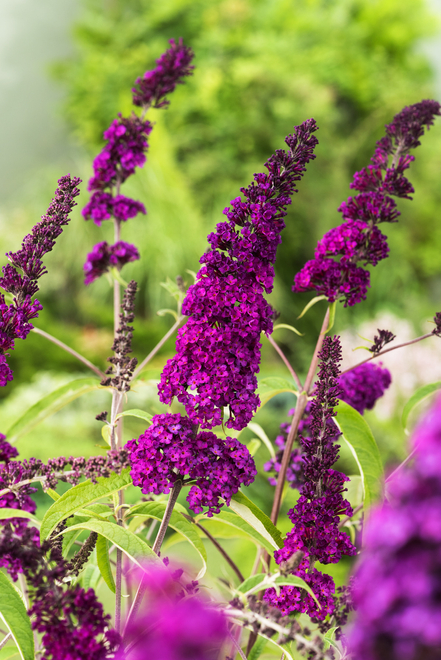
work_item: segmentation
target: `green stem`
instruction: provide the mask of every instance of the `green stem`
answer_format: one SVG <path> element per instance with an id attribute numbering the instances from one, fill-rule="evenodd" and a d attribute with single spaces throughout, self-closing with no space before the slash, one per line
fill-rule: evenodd
<path id="1" fill-rule="evenodd" d="M 185 318 L 185 316 L 180 316 L 173 326 L 169 330 L 160 341 L 146 357 L 138 366 L 135 370 L 133 374 L 133 380 L 140 373 L 149 361 L 153 358 L 166 342 L 173 334 L 179 327 Z"/>

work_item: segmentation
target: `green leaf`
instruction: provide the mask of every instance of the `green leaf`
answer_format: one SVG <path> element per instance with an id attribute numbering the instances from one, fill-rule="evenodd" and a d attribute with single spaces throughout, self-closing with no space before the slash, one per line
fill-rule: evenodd
<path id="1" fill-rule="evenodd" d="M 82 572 L 80 580 L 83 587 L 86 591 L 90 588 L 95 590 L 101 577 L 101 574 L 98 566 L 90 562 L 86 567 L 84 571 Z"/>
<path id="2" fill-rule="evenodd" d="M 34 656 L 34 642 L 30 619 L 27 613 L 26 608 L 19 593 L 6 576 L 0 571 L 0 617 L 13 637 L 19 651 L 22 660 L 33 660 Z"/>
<path id="3" fill-rule="evenodd" d="M 343 439 L 345 440 L 355 459 L 359 468 L 363 484 L 364 502 L 365 509 L 369 508 L 375 501 L 381 498 L 383 481 L 383 467 L 380 454 L 377 445 L 370 429 L 365 419 L 361 416 L 359 412 L 343 401 L 339 401 L 337 409 L 337 416 L 334 418 L 343 435 Z"/>
<path id="4" fill-rule="evenodd" d="M 202 567 L 196 579 L 201 579 L 206 572 L 207 564 L 207 555 L 205 547 L 193 523 L 188 521 L 180 512 L 174 510 L 171 515 L 169 526 L 183 536 L 194 548 L 201 558 L 202 562 Z M 131 508 L 126 516 L 138 515 L 151 517 L 159 520 L 163 519 L 167 503 L 165 502 L 149 502 L 138 504 Z"/>
<path id="5" fill-rule="evenodd" d="M 316 602 L 319 606 L 319 603 L 311 587 L 301 578 L 297 576 L 282 576 L 275 574 L 270 576 L 265 573 L 260 573 L 246 579 L 236 590 L 244 594 L 251 594 L 269 588 L 276 588 L 277 592 L 279 587 L 284 586 L 291 586 L 300 588 L 305 590 Z"/>
<path id="6" fill-rule="evenodd" d="M 115 267 L 111 267 L 110 266 L 109 271 L 113 279 L 119 283 L 125 288 L 127 288 L 128 284 L 123 278 L 121 275 L 119 270 Z"/>
<path id="7" fill-rule="evenodd" d="M 71 382 L 59 388 L 50 394 L 44 397 L 30 408 L 6 431 L 9 443 L 14 443 L 18 438 L 27 433 L 44 420 L 59 410 L 72 401 L 86 393 L 96 389 L 102 389 L 99 379 L 94 378 L 82 378 Z"/>
<path id="8" fill-rule="evenodd" d="M 76 529 L 86 529 L 101 535 L 119 548 L 138 565 L 142 566 L 142 559 L 153 559 L 160 561 L 158 557 L 142 539 L 131 532 L 118 525 L 111 522 L 93 519 L 82 522 L 69 528 L 70 532 Z M 67 530 L 63 530 L 62 535 Z"/>
<path id="9" fill-rule="evenodd" d="M 286 644 L 281 645 L 276 642 L 272 638 L 268 637 L 260 632 L 258 632 L 258 636 L 263 637 L 266 641 L 270 641 L 283 655 L 284 653 L 284 660 L 293 660 L 293 656 L 291 654 L 291 649 L 290 645 Z"/>
<path id="10" fill-rule="evenodd" d="M 44 517 L 41 525 L 40 536 L 42 541 L 50 535 L 55 528 L 61 521 L 83 508 L 130 485 L 132 481 L 130 474 L 130 468 L 125 468 L 119 475 L 114 473 L 109 477 L 98 477 L 95 484 L 88 480 L 75 486 L 67 491 L 49 508 Z"/>
<path id="11" fill-rule="evenodd" d="M 109 557 L 109 547 L 108 540 L 100 534 L 98 535 L 96 546 L 97 563 L 101 574 L 105 582 L 111 591 L 115 593 L 116 590 Z"/>
<path id="12" fill-rule="evenodd" d="M 296 328 L 292 326 L 287 324 L 281 323 L 282 324 L 278 324 L 273 327 L 273 332 L 278 329 L 281 328 L 288 329 L 299 336 L 304 336 L 304 333 L 300 333 Z"/>
<path id="13" fill-rule="evenodd" d="M 267 639 L 259 635 L 250 652 L 247 657 L 247 660 L 256 660 L 260 657 L 264 650 L 267 644 Z"/>
<path id="14" fill-rule="evenodd" d="M 118 414 L 115 419 L 118 419 L 122 417 L 129 416 L 138 418 L 142 419 L 150 424 L 151 424 L 152 415 L 149 413 L 140 409 L 130 409 Z"/>
<path id="15" fill-rule="evenodd" d="M 417 389 L 410 399 L 408 400 L 403 409 L 401 421 L 403 428 L 406 429 L 409 416 L 414 407 L 433 394 L 437 390 L 441 389 L 441 382 L 433 382 L 435 383 L 428 384 Z"/>
<path id="16" fill-rule="evenodd" d="M 60 499 L 61 496 L 54 490 L 50 488 L 49 488 L 44 492 L 50 496 L 52 500 L 56 501 L 56 500 Z"/>
<path id="17" fill-rule="evenodd" d="M 263 429 L 260 425 L 254 422 L 250 422 L 246 428 L 250 429 L 254 433 L 258 436 L 260 440 L 264 443 L 268 450 L 272 458 L 275 458 L 275 451 L 273 445 L 269 439 L 267 435 Z"/>
<path id="18" fill-rule="evenodd" d="M 258 533 L 255 529 L 239 516 L 231 511 L 223 510 L 214 517 L 210 518 L 203 515 L 197 516 L 195 520 L 198 522 L 203 522 L 203 526 L 216 538 L 243 538 L 254 543 L 260 547 L 264 547 L 268 552 L 272 554 L 274 550 L 274 546 L 268 540 Z"/>
<path id="19" fill-rule="evenodd" d="M 101 430 L 101 434 L 104 440 L 107 444 L 109 446 L 111 446 L 111 436 L 112 430 L 110 424 L 106 424 L 102 426 Z M 105 448 L 108 449 L 108 447 Z"/>
<path id="20" fill-rule="evenodd" d="M 298 319 L 302 318 L 312 306 L 313 306 L 318 302 L 326 299 L 326 295 L 321 295 L 315 297 L 306 305 L 301 313 L 297 318 Z"/>
<path id="21" fill-rule="evenodd" d="M 260 407 L 262 407 L 271 399 L 278 394 L 284 392 L 290 392 L 296 395 L 298 394 L 293 383 L 282 378 L 276 377 L 269 377 L 271 378 L 266 378 L 259 381 L 257 392 L 260 398 Z"/>
<path id="22" fill-rule="evenodd" d="M 34 515 L 26 511 L 20 509 L 8 508 L 0 508 L 0 520 L 11 518 L 25 518 L 30 520 L 34 525 L 39 527 L 41 523 Z"/>
<path id="23" fill-rule="evenodd" d="M 341 654 L 340 651 L 336 645 L 334 643 L 335 637 L 335 633 L 339 626 L 337 626 L 329 629 L 324 635 L 324 646 L 323 650 L 325 651 L 328 650 L 331 645 L 339 651 L 341 658 Z"/>
<path id="24" fill-rule="evenodd" d="M 263 512 L 247 497 L 240 491 L 232 496 L 229 507 L 252 527 L 272 545 L 274 550 L 283 547 L 283 543 L 281 533 L 273 524 L 267 515 Z"/>
<path id="25" fill-rule="evenodd" d="M 175 319 L 176 322 L 178 319 L 178 315 L 176 311 L 171 309 L 165 308 L 167 309 L 162 309 L 157 311 L 156 314 L 161 317 L 166 315 L 168 314 L 172 315 Z"/>
<path id="26" fill-rule="evenodd" d="M 254 456 L 257 452 L 261 445 L 262 444 L 260 440 L 256 438 L 254 438 L 247 443 L 247 448 L 251 456 Z"/>
<path id="27" fill-rule="evenodd" d="M 334 302 L 329 304 L 329 313 L 330 311 L 328 327 L 325 332 L 325 334 L 329 332 L 333 328 L 335 320 L 336 306 L 337 302 Z"/>

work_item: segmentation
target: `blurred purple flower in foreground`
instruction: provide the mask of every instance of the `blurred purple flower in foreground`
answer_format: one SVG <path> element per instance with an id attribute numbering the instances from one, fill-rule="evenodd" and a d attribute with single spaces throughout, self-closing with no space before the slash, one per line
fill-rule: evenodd
<path id="1" fill-rule="evenodd" d="M 126 651 L 119 649 L 114 660 L 144 660 L 148 658 L 155 660 L 218 660 L 220 651 L 227 636 L 227 625 L 224 615 L 193 594 L 192 583 L 184 588 L 167 569 L 148 567 L 143 577 L 147 586 L 148 592 L 137 618 L 130 623 L 125 637 Z"/>
<path id="2" fill-rule="evenodd" d="M 357 616 L 349 641 L 356 660 L 438 660 L 441 656 L 441 402 L 439 397 L 431 409 L 423 418 L 414 433 L 413 439 L 416 455 L 413 465 L 402 469 L 394 475 L 388 485 L 389 501 L 371 514 L 367 531 L 364 555 L 355 574 L 354 593 Z"/>

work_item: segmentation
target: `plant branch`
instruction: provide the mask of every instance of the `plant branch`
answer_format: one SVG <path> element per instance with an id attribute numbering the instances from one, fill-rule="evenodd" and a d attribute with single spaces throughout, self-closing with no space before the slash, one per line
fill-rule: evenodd
<path id="1" fill-rule="evenodd" d="M 102 379 L 106 376 L 101 370 L 83 356 L 70 347 L 65 344 L 61 341 L 48 333 L 38 328 L 33 327 L 32 332 L 33 332 L 44 337 L 67 352 L 75 357 L 96 374 Z"/>
<path id="2" fill-rule="evenodd" d="M 329 322 L 330 311 L 328 306 L 323 322 L 322 326 L 307 375 L 303 392 L 298 399 L 295 411 L 287 439 L 275 491 L 271 516 L 272 523 L 276 525 L 280 509 L 282 494 L 292 450 L 293 443 L 298 431 L 299 424 L 303 416 L 308 400 L 308 396 L 316 370 L 318 362 L 318 353 L 320 352 Z"/>
<path id="3" fill-rule="evenodd" d="M 174 324 L 164 336 L 146 357 L 138 366 L 135 370 L 133 374 L 133 380 L 139 374 L 149 361 L 153 358 L 179 326 L 185 318 L 185 316 L 180 316 Z"/>
<path id="4" fill-rule="evenodd" d="M 242 584 L 245 579 L 238 567 L 227 553 L 213 536 L 199 523 L 195 523 L 198 528 L 202 531 L 213 544 L 219 552 L 224 558 L 236 574 Z"/>
<path id="5" fill-rule="evenodd" d="M 247 658 L 242 649 L 239 643 L 236 639 L 234 635 L 229 631 L 228 630 L 228 635 L 232 642 L 234 647 L 239 654 L 240 656 L 243 660 L 247 660 Z"/>
<path id="6" fill-rule="evenodd" d="M 2 649 L 7 643 L 11 638 L 12 640 L 12 635 L 9 631 L 0 643 L 0 649 Z"/>
<path id="7" fill-rule="evenodd" d="M 281 358 L 297 385 L 300 392 L 303 388 L 303 387 L 299 378 L 295 371 L 282 350 L 275 341 L 271 335 L 269 335 L 268 340 L 274 348 Z"/>
<path id="8" fill-rule="evenodd" d="M 401 464 L 399 464 L 395 470 L 389 475 L 385 481 L 385 483 L 388 483 L 394 476 L 398 471 L 400 471 L 415 454 L 418 448 L 416 445 L 414 448 L 408 456 L 403 460 Z"/>
<path id="9" fill-rule="evenodd" d="M 350 367 L 343 371 L 340 375 L 342 375 L 360 366 L 361 365 L 389 352 L 397 349 L 403 347 L 416 343 L 424 339 L 432 336 L 436 336 L 432 332 L 423 335 L 410 341 L 385 349 L 354 365 Z"/>
<path id="10" fill-rule="evenodd" d="M 363 509 L 363 503 L 360 503 L 353 511 L 352 516 L 347 516 L 340 521 L 338 525 L 339 530 L 340 529 L 360 511 Z"/>
<path id="11" fill-rule="evenodd" d="M 178 479 L 173 486 L 159 530 L 152 549 L 159 556 L 160 549 L 162 545 L 174 507 L 183 484 L 182 480 Z M 126 621 L 123 633 L 123 637 L 124 637 L 130 621 L 135 617 L 139 608 L 146 590 L 145 580 L 143 576 L 141 580 Z"/>

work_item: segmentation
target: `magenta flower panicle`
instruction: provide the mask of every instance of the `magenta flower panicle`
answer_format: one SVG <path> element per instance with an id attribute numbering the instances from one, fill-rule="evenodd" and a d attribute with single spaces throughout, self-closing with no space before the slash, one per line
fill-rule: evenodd
<path id="1" fill-rule="evenodd" d="M 113 266 L 119 270 L 126 264 L 138 260 L 140 257 L 138 250 L 134 245 L 121 241 L 109 246 L 107 242 L 104 241 L 94 246 L 92 252 L 87 255 L 87 259 L 83 267 L 85 274 L 85 285 L 90 284 L 103 274 L 109 271 Z"/>
<path id="2" fill-rule="evenodd" d="M 426 100 L 403 109 L 386 128 L 386 135 L 378 142 L 370 165 L 355 174 L 350 187 L 359 191 L 358 195 L 351 197 L 337 209 L 343 214 L 344 223 L 328 231 L 318 243 L 314 259 L 307 262 L 294 279 L 293 291 L 299 292 L 315 290 L 317 294 L 326 296 L 329 302 L 344 300 L 345 306 L 351 306 L 365 299 L 370 282 L 369 272 L 363 266 L 376 264 L 388 256 L 389 249 L 385 235 L 376 226 L 383 222 L 396 222 L 399 215 L 393 196 L 410 199 L 414 189 L 403 173 L 415 158 L 407 152 L 421 144 L 419 139 L 424 133 L 424 128 L 433 125 L 434 117 L 441 114 L 439 102 Z"/>
<path id="3" fill-rule="evenodd" d="M 321 362 L 313 400 L 310 407 L 309 437 L 301 436 L 304 484 L 300 488 L 301 495 L 296 504 L 288 513 L 294 527 L 287 535 L 283 547 L 273 555 L 278 564 L 288 561 L 295 553 L 302 552 L 301 561 L 293 573 L 303 578 L 312 588 L 320 604 L 319 608 L 314 600 L 296 587 L 282 587 L 279 594 L 272 588 L 265 592 L 264 599 L 280 609 L 284 615 L 293 612 L 307 612 L 314 620 L 321 621 L 335 609 L 335 587 L 332 577 L 322 573 L 313 567 L 316 560 L 324 564 L 337 563 L 343 555 L 354 555 L 356 551 L 347 534 L 338 530 L 339 516 L 352 515 L 352 507 L 342 496 L 348 477 L 332 468 L 338 457 L 339 446 L 335 442 L 339 435 L 332 420 L 341 392 L 339 381 L 339 365 L 341 358 L 340 338 L 325 337 L 319 357 Z"/>
<path id="4" fill-rule="evenodd" d="M 37 317 L 42 308 L 41 302 L 31 299 L 38 290 L 37 280 L 47 272 L 42 260 L 43 256 L 54 248 L 56 239 L 62 232 L 64 227 L 69 221 L 69 215 L 76 203 L 74 199 L 79 193 L 78 184 L 82 181 L 78 178 L 67 175 L 59 180 L 55 195 L 45 215 L 33 228 L 31 233 L 24 238 L 20 251 L 7 253 L 10 263 L 2 268 L 3 275 L 0 279 L 0 287 L 14 296 L 12 303 L 8 305 L 3 294 L 0 293 L 0 386 L 4 386 L 14 378 L 7 362 L 8 351 L 14 349 L 15 339 L 25 339 L 33 327 L 31 320 Z"/>
<path id="5" fill-rule="evenodd" d="M 363 555 L 354 575 L 354 597 L 357 613 L 349 638 L 349 646 L 357 660 L 433 660 L 441 657 L 441 479 L 439 467 L 441 463 L 441 398 L 438 398 L 430 410 L 422 419 L 414 431 L 412 444 L 416 451 L 414 462 L 398 471 L 388 483 L 388 500 L 370 514 Z"/>
<path id="6" fill-rule="evenodd" d="M 315 157 L 313 153 L 317 140 L 313 134 L 318 129 L 312 118 L 298 127 L 285 139 L 289 151 L 277 150 L 266 163 L 267 174 L 256 174 L 251 185 L 241 190 L 245 200 L 237 196 L 224 211 L 227 220 L 218 224 L 215 231 L 207 237 L 212 248 L 201 258 L 202 267 L 198 274 L 196 283 L 189 288 L 182 310 L 189 318 L 185 326 L 179 330 L 176 344 L 178 353 L 165 366 L 159 387 L 160 401 L 167 404 L 175 397 L 183 404 L 191 421 L 207 430 L 223 423 L 224 409 L 229 415 L 225 423 L 227 427 L 241 430 L 248 424 L 259 404 L 256 374 L 259 370 L 261 332 L 272 333 L 272 309 L 263 295 L 272 291 L 277 247 L 281 240 L 280 234 L 285 225 L 283 220 L 297 181 L 303 176 L 307 163 Z"/>
<path id="7" fill-rule="evenodd" d="M 242 484 L 249 485 L 257 473 L 254 462 L 246 447 L 234 438 L 218 439 L 213 432 L 195 433 L 195 428 L 190 419 L 179 414 L 163 414 L 153 416 L 151 426 L 136 440 L 130 440 L 124 447 L 129 453 L 133 483 L 141 488 L 143 493 L 169 493 L 175 482 L 180 479 L 192 484 L 187 499 L 191 508 L 197 513 L 201 513 L 204 506 L 208 507 L 208 516 L 218 513 L 224 502 L 229 505 L 231 498 L 239 489 Z"/>

